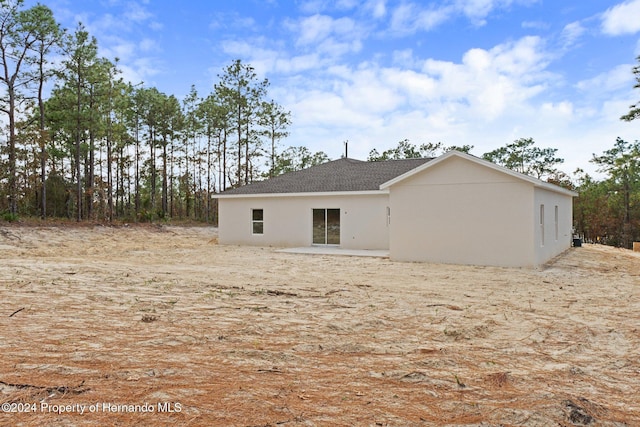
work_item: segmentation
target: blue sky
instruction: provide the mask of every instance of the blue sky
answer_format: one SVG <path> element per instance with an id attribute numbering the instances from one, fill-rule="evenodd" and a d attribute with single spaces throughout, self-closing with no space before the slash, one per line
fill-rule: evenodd
<path id="1" fill-rule="evenodd" d="M 101 55 L 111 59 L 118 56 L 125 79 L 183 98 L 194 84 L 202 97 L 209 94 L 223 69 L 237 58 L 255 67 L 258 74 L 272 82 L 268 94 L 292 114 L 292 126 L 283 146 L 303 145 L 337 159 L 343 152 L 343 141 L 349 140 L 349 157 L 365 159 L 372 147 L 381 151 L 406 138 L 413 143 L 442 142 L 446 145 L 474 144 L 473 154 L 479 155 L 523 137 L 533 137 L 539 147 L 554 147 L 565 161 L 561 169 L 571 174 L 578 166 L 594 174 L 595 168 L 588 160 L 612 146 L 617 136 L 632 141 L 640 138 L 640 121 L 628 123 L 619 120 L 640 97 L 631 70 L 640 54 L 640 0 L 448 0 L 444 1 L 390 0 L 297 0 L 173 1 L 143 0 L 43 0 L 65 28 L 74 29 L 79 21 L 97 38 Z"/>

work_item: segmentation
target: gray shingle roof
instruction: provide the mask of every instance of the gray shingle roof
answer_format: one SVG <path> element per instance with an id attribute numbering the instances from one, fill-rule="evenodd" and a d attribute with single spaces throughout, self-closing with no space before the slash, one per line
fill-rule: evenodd
<path id="1" fill-rule="evenodd" d="M 429 158 L 393 160 L 374 162 L 367 162 L 353 159 L 343 158 L 302 170 L 288 173 L 263 181 L 224 191 L 220 195 L 264 194 L 322 192 L 363 191 L 378 190 L 380 185 L 417 167 L 430 160 Z"/>

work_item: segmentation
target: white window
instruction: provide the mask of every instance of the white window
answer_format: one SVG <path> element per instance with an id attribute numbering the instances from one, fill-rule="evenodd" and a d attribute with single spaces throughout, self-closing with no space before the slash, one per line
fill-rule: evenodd
<path id="1" fill-rule="evenodd" d="M 252 221 L 251 219 L 252 234 L 257 235 L 262 235 L 264 232 L 264 228 L 263 209 L 252 209 Z"/>
<path id="2" fill-rule="evenodd" d="M 544 221 L 544 204 L 541 204 L 540 207 L 540 220 L 539 218 L 540 224 L 541 242 L 541 246 L 544 246 L 545 242 L 545 238 Z"/>
<path id="3" fill-rule="evenodd" d="M 555 239 L 557 242 L 559 235 L 559 209 L 557 205 L 555 207 L 554 219 L 555 229 Z"/>

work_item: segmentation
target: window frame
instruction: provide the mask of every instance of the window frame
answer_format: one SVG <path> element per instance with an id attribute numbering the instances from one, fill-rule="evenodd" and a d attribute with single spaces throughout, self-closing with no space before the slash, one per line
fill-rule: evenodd
<path id="1" fill-rule="evenodd" d="M 541 235 L 540 233 L 541 239 L 541 246 L 544 247 L 545 243 L 545 217 L 544 219 L 545 213 L 545 206 L 544 204 L 540 204 L 539 214 L 540 218 L 539 222 L 540 224 L 540 229 Z"/>
<path id="2" fill-rule="evenodd" d="M 340 208 L 311 208 L 312 220 L 311 239 L 312 245 L 323 246 L 340 246 L 341 238 L 341 214 L 342 212 Z M 330 230 L 330 226 L 336 227 L 336 217 L 337 219 L 337 233 Z M 321 213 L 322 219 L 322 223 L 318 222 Z M 320 236 L 322 239 L 321 243 L 319 240 Z M 321 230 L 321 234 L 317 233 Z"/>
<path id="3" fill-rule="evenodd" d="M 251 208 L 251 235 L 264 235 L 264 209 L 260 208 Z M 260 218 L 256 218 L 256 213 L 259 213 Z"/>
<path id="4" fill-rule="evenodd" d="M 555 241 L 558 241 L 559 237 L 559 209 L 558 205 L 555 205 L 554 216 L 555 214 Z"/>

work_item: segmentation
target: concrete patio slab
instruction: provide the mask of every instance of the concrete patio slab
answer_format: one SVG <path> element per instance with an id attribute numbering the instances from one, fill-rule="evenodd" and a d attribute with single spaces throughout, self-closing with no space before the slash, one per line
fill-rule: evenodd
<path id="1" fill-rule="evenodd" d="M 317 254 L 328 255 L 347 256 L 374 257 L 389 258 L 389 250 L 367 250 L 345 249 L 337 247 L 325 246 L 312 246 L 310 247 L 303 247 L 279 249 L 275 252 L 287 253 L 306 254 Z"/>

